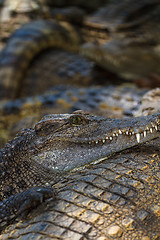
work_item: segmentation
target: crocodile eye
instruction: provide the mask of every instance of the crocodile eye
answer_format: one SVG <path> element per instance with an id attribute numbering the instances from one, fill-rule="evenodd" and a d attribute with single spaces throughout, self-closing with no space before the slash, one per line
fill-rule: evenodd
<path id="1" fill-rule="evenodd" d="M 74 116 L 70 118 L 70 123 L 74 125 L 81 125 L 82 124 L 83 125 L 88 123 L 88 120 L 85 118 L 81 116 Z"/>

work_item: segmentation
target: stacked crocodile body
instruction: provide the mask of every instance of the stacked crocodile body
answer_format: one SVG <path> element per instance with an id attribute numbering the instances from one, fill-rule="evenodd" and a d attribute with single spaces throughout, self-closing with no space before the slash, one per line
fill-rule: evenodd
<path id="1" fill-rule="evenodd" d="M 133 5 L 131 0 L 126 0 L 124 3 L 114 4 L 108 6 L 102 9 L 91 17 L 86 19 L 81 13 L 77 16 L 80 18 L 80 22 L 73 24 L 48 20 L 35 21 L 26 25 L 12 36 L 7 45 L 2 52 L 0 62 L 0 69 L 1 89 L 4 88 L 5 95 L 17 96 L 21 89 L 24 72 L 28 67 L 32 59 L 42 50 L 53 47 L 59 47 L 67 50 L 78 51 L 82 43 L 87 41 L 88 43 L 83 46 L 82 52 L 85 56 L 89 57 L 102 67 L 114 72 L 120 76 L 130 79 L 146 78 L 152 74 L 159 74 L 159 32 L 159 18 L 160 4 L 159 0 L 152 1 L 144 0 L 140 3 L 135 0 Z M 159 85 L 159 79 L 155 77 L 146 85 L 152 87 L 156 84 Z M 75 10 L 71 9 L 70 14 Z M 111 17 L 113 14 L 114 18 Z"/>
<path id="2" fill-rule="evenodd" d="M 159 153 L 159 138 L 160 126 L 159 113 L 144 117 L 123 119 L 109 119 L 105 117 L 99 117 L 80 111 L 70 114 L 56 114 L 46 116 L 33 127 L 22 131 L 0 151 L 0 227 L 1 232 L 0 239 L 88 239 L 141 239 L 145 240 L 160 239 L 160 214 Z M 44 63 L 44 67 L 39 67 L 42 60 L 37 64 L 37 69 L 43 71 L 38 75 L 35 71 L 29 73 L 29 80 L 23 80 L 27 70 L 32 64 L 33 58 L 42 51 L 46 49 L 58 56 L 57 49 L 53 51 L 49 48 L 61 48 L 66 51 L 57 59 L 67 59 L 70 67 L 60 71 L 61 67 L 57 68 L 57 83 L 63 74 L 73 87 L 75 78 L 77 86 L 83 82 L 84 87 L 92 84 L 92 69 L 95 64 L 81 57 L 77 60 L 77 53 L 84 42 L 90 42 L 82 48 L 83 54 L 92 58 L 95 62 L 119 75 L 130 79 L 148 76 L 153 73 L 159 74 L 159 1 L 135 1 L 127 0 L 122 3 L 110 5 L 88 18 L 84 18 L 83 13 L 78 23 L 67 23 L 55 11 L 49 12 L 62 20 L 38 20 L 27 24 L 13 34 L 0 56 L 0 70 L 1 98 L 6 101 L 1 102 L 0 109 L 2 116 L 0 123 L 8 124 L 12 130 L 13 126 L 8 120 L 15 114 L 14 126 L 21 118 L 26 124 L 27 114 L 31 120 L 29 124 L 37 122 L 42 114 L 71 112 L 79 108 L 94 111 L 105 115 L 105 111 L 112 100 L 117 101 L 119 109 L 124 104 L 125 98 L 121 99 L 128 92 L 125 111 L 121 111 L 129 117 L 136 109 L 143 91 L 137 89 L 120 91 L 115 87 L 71 88 L 61 91 L 54 90 L 48 94 L 7 102 L 8 95 L 12 99 L 24 96 L 42 94 L 43 89 L 51 88 L 52 84 L 49 70 L 45 65 L 49 58 L 47 54 Z M 46 200 L 48 200 L 32 212 L 32 209 Z M 46 68 L 48 74 L 41 75 Z M 31 212 L 26 219 L 22 217 Z M 15 223 L 7 228 L 6 224 Z M 41 81 L 44 85 L 37 87 Z M 73 21 L 74 15 L 68 19 Z M 35 87 L 32 83 L 36 79 L 40 79 L 35 81 Z M 136 95 L 129 97 L 135 91 Z M 117 153 L 128 148 L 129 150 Z M 67 51 L 72 51 L 71 56 Z M 113 92 L 111 97 L 108 92 Z M 72 57 L 73 63 L 69 63 Z M 35 89 L 41 90 L 35 93 Z M 144 144 L 137 147 L 133 147 L 140 144 Z M 107 13 L 108 19 L 104 18 Z"/>

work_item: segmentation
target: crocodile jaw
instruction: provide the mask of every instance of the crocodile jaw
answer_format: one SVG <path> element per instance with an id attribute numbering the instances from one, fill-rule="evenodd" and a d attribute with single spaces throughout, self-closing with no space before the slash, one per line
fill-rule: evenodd
<path id="1" fill-rule="evenodd" d="M 97 64 L 105 69 L 110 71 L 125 79 L 132 80 L 147 77 L 153 72 L 160 74 L 158 62 L 159 56 L 159 51 L 150 47 L 144 48 L 140 45 L 135 48 L 131 46 L 130 47 L 128 42 L 125 43 L 125 39 L 117 39 L 110 41 L 105 44 L 100 44 L 89 42 L 82 45 L 81 50 L 82 55 L 88 58 L 97 63 Z"/>
<path id="2" fill-rule="evenodd" d="M 160 136 L 160 129 L 159 114 L 155 114 L 145 117 L 132 118 L 127 120 L 111 119 L 105 119 L 99 122 L 96 128 L 92 133 L 88 132 L 88 135 L 84 133 L 83 136 L 77 137 L 78 140 L 74 139 L 74 134 L 72 138 L 68 138 L 60 140 L 50 139 L 50 145 L 43 149 L 38 155 L 32 156 L 32 160 L 37 161 L 45 167 L 49 169 L 53 169 L 55 171 L 61 171 L 65 172 L 85 167 L 87 165 L 96 163 L 106 159 L 109 155 L 151 140 Z"/>
<path id="3" fill-rule="evenodd" d="M 159 137 L 160 133 L 154 129 L 152 133 L 148 132 L 146 137 L 146 132 L 141 133 L 138 133 L 134 135 L 122 135 L 111 137 L 110 138 L 112 139 L 104 140 L 106 139 L 101 139 L 92 143 L 89 142 L 87 147 L 86 148 L 86 144 L 81 144 L 81 146 L 80 147 L 75 144 L 73 144 L 65 151 L 66 153 L 69 157 L 68 158 L 64 158 L 60 151 L 56 150 L 54 151 L 55 159 L 59 159 L 57 163 L 53 168 L 54 169 L 66 171 L 75 170 L 79 169 L 91 164 L 95 164 L 104 160 L 108 158 L 108 156 L 114 153 L 119 152 L 125 149 L 130 148 L 137 145 L 151 140 L 155 138 Z M 102 142 L 105 141 L 104 143 Z"/>

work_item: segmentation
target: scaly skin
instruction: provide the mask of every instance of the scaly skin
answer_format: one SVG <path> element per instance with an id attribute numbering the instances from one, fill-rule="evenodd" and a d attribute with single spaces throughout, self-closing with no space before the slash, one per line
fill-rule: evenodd
<path id="1" fill-rule="evenodd" d="M 48 201 L 29 214 L 28 217 L 7 228 L 0 237 L 2 240 L 15 239 L 24 240 L 28 239 L 39 240 L 48 240 L 57 239 L 70 240 L 77 239 L 98 240 L 102 239 L 107 240 L 111 240 L 115 239 L 122 240 L 155 240 L 159 239 L 160 219 L 160 190 L 159 173 L 160 165 L 159 146 L 160 142 L 159 138 L 151 142 L 146 143 L 138 147 L 124 151 L 111 157 L 96 165 L 92 165 L 80 171 L 68 174 L 68 178 L 54 186 L 58 191 L 57 201 Z"/>
<path id="2" fill-rule="evenodd" d="M 46 116 L 32 128 L 23 131 L 0 152 L 0 165 L 1 163 L 0 176 L 1 180 L 0 191 L 1 206 L 0 213 L 0 226 L 2 227 L 11 219 L 37 205 L 50 196 L 55 196 L 55 192 L 46 186 L 57 183 L 64 177 L 70 176 L 73 172 L 82 170 L 86 166 L 100 162 L 112 154 L 137 145 L 153 139 L 159 137 L 160 123 L 160 113 L 145 117 L 132 118 L 127 120 L 111 119 L 107 119 L 87 114 L 81 111 L 77 111 L 72 114 L 56 114 Z"/>

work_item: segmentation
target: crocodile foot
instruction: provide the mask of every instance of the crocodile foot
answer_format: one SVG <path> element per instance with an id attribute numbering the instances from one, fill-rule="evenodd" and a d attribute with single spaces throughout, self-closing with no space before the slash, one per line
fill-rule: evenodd
<path id="1" fill-rule="evenodd" d="M 16 218 L 20 215 L 24 217 L 25 216 L 34 208 L 35 208 L 39 205 L 46 200 L 50 198 L 55 199 L 56 197 L 56 192 L 53 188 L 49 187 L 34 187 L 25 191 L 12 196 L 8 198 L 0 204 L 0 220 L 1 218 L 3 223 L 4 222 L 6 223 Z M 1 223 L 0 221 L 0 225 L 1 227 Z"/>

